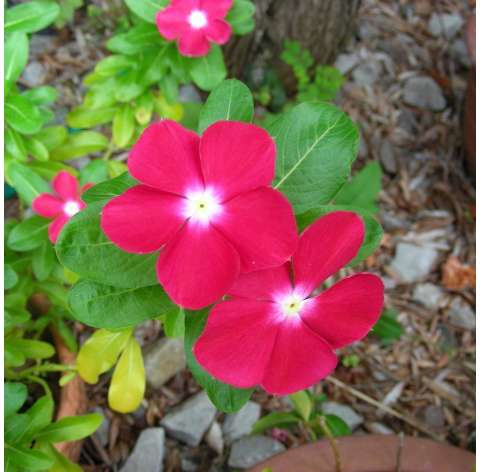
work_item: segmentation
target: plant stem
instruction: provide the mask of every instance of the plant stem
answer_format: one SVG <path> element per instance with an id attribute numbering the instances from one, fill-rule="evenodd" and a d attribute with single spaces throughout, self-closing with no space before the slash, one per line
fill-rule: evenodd
<path id="1" fill-rule="evenodd" d="M 39 377 L 32 375 L 30 375 L 26 377 L 27 379 L 37 383 L 41 385 L 43 388 L 46 394 L 47 395 L 51 397 L 52 395 L 52 393 L 46 381 L 45 381 Z"/>
<path id="2" fill-rule="evenodd" d="M 336 472 L 342 472 L 341 458 L 337 443 L 325 420 L 325 416 L 320 416 L 319 421 L 320 419 L 320 424 L 321 428 L 329 443 L 333 452 L 334 457 L 335 461 Z"/>
<path id="3" fill-rule="evenodd" d="M 49 364 L 46 364 L 38 366 L 34 366 L 19 372 L 11 373 L 14 377 L 19 378 L 29 377 L 32 374 L 37 374 L 53 372 L 76 371 L 77 367 L 73 365 Z"/>

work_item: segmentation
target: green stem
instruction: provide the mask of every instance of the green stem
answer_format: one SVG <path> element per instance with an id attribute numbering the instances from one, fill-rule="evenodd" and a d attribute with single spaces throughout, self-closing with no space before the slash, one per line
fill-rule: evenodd
<path id="1" fill-rule="evenodd" d="M 319 421 L 320 419 L 320 425 L 323 432 L 330 444 L 334 456 L 335 462 L 336 472 L 342 472 L 341 458 L 337 443 L 330 429 L 327 424 L 324 416 L 320 416 Z"/>
<path id="2" fill-rule="evenodd" d="M 46 381 L 45 381 L 41 378 L 34 375 L 30 375 L 25 378 L 39 384 L 42 386 L 47 396 L 52 396 L 52 393 Z"/>
<path id="3" fill-rule="evenodd" d="M 111 156 L 115 148 L 115 146 L 113 142 L 111 140 L 107 149 L 102 157 L 103 160 L 108 160 Z"/>
<path id="4" fill-rule="evenodd" d="M 17 378 L 22 378 L 30 376 L 32 374 L 37 374 L 54 372 L 75 371 L 77 370 L 77 367 L 73 365 L 49 364 L 42 364 L 44 365 L 34 366 L 19 372 L 10 372 L 10 374 Z"/>

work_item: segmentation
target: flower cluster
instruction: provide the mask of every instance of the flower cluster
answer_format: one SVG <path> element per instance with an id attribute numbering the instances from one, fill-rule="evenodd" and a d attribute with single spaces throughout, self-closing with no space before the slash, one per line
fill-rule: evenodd
<path id="1" fill-rule="evenodd" d="M 169 120 L 163 120 L 148 127 L 133 148 L 128 160 L 129 171 L 140 183 L 109 202 L 102 211 L 101 226 L 108 238 L 125 251 L 139 254 L 160 251 L 157 263 L 158 280 L 172 300 L 186 308 L 199 309 L 217 302 L 210 313 L 205 330 L 194 346 L 194 354 L 200 364 L 215 377 L 237 387 L 263 386 L 266 391 L 277 394 L 291 393 L 309 386 L 326 376 L 335 368 L 337 361 L 334 350 L 364 337 L 379 317 L 383 306 L 383 284 L 378 277 L 365 273 L 354 275 L 326 288 L 326 281 L 356 256 L 364 240 L 364 223 L 355 213 L 344 211 L 333 212 L 317 220 L 298 237 L 295 219 L 290 204 L 282 194 L 270 186 L 274 177 L 276 152 L 274 140 L 262 129 L 252 124 L 229 121 L 217 121 L 200 136 Z"/>

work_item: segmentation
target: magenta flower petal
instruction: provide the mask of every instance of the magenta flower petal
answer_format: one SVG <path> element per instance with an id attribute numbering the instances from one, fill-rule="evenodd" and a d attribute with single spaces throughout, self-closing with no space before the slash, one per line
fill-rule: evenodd
<path id="1" fill-rule="evenodd" d="M 186 13 L 174 7 L 169 7 L 158 12 L 156 16 L 156 22 L 159 32 L 168 40 L 179 39 L 188 27 L 186 20 Z"/>
<path id="2" fill-rule="evenodd" d="M 261 383 L 263 378 L 266 367 L 270 360 L 278 328 L 272 303 L 235 299 L 218 304 L 215 306 L 209 316 L 204 331 L 195 344 L 193 351 L 198 362 L 212 375 L 222 381 L 240 388 L 251 387 Z"/>
<path id="3" fill-rule="evenodd" d="M 102 210 L 101 223 L 102 229 L 111 241 L 125 251 L 136 253 L 148 253 L 158 250 L 178 231 L 185 220 L 182 212 L 185 199 L 175 195 L 166 193 L 143 185 L 139 185 L 129 189 L 121 195 L 110 200 Z"/>
<path id="4" fill-rule="evenodd" d="M 163 120 L 149 126 L 143 133 L 131 151 L 128 161 L 129 170 L 133 177 L 145 184 L 167 192 L 183 195 L 190 190 L 195 190 L 203 186 L 198 155 L 199 137 L 194 133 L 184 128 L 176 122 L 169 120 Z"/>
<path id="5" fill-rule="evenodd" d="M 309 295 L 312 291 L 328 278 L 352 260 L 356 255 L 363 242 L 364 236 L 364 225 L 362 219 L 353 212 L 343 211 L 337 211 L 320 218 L 306 229 L 300 236 L 297 250 L 293 257 L 294 278 L 296 286 L 301 286 L 305 296 Z"/>
<path id="6" fill-rule="evenodd" d="M 308 301 L 306 308 L 302 310 L 300 315 L 303 321 L 315 332 L 328 342 L 331 347 L 335 349 L 342 347 L 365 337 L 379 318 L 384 304 L 384 288 L 381 279 L 373 274 L 362 273 L 343 279 L 316 297 Z"/>
<path id="7" fill-rule="evenodd" d="M 58 216 L 53 220 L 53 221 L 48 227 L 48 232 L 50 241 L 54 244 L 55 244 L 58 237 L 62 229 L 65 225 L 68 222 L 69 218 L 67 215 L 62 214 Z"/>
<path id="8" fill-rule="evenodd" d="M 209 23 L 205 30 L 205 34 L 208 40 L 216 43 L 221 45 L 226 43 L 230 38 L 232 33 L 232 29 L 229 23 L 221 19 L 217 19 Z"/>
<path id="9" fill-rule="evenodd" d="M 292 290 L 292 285 L 289 272 L 291 264 L 290 262 L 274 268 L 241 274 L 227 294 L 236 297 L 240 297 L 255 300 L 273 301 L 283 294 Z"/>
<path id="10" fill-rule="evenodd" d="M 250 191 L 262 186 L 269 186 L 274 178 L 276 150 L 274 140 L 261 128 L 251 124 L 229 121 L 218 121 L 205 130 L 201 138 L 200 145 L 200 157 L 202 169 L 206 185 L 220 190 L 224 201 L 238 194 Z"/>
<path id="11" fill-rule="evenodd" d="M 61 197 L 65 200 L 77 200 L 79 196 L 79 186 L 76 178 L 66 171 L 60 171 L 55 177 L 52 182 L 52 186 L 55 192 Z"/>
<path id="12" fill-rule="evenodd" d="M 312 331 L 298 318 L 290 320 L 280 325 L 268 365 L 261 384 L 266 391 L 272 394 L 285 395 L 307 388 L 328 375 L 335 369 L 337 362 L 337 357 L 329 345 L 320 337 Z M 257 339 L 262 342 L 260 338 Z"/>
<path id="13" fill-rule="evenodd" d="M 63 212 L 63 208 L 64 202 L 58 198 L 50 194 L 44 193 L 34 199 L 32 203 L 32 208 L 34 212 L 44 217 L 48 218 L 52 218 Z"/>
<path id="14" fill-rule="evenodd" d="M 206 11 L 211 17 L 224 18 L 232 6 L 234 0 L 199 0 L 199 9 Z"/>
<path id="15" fill-rule="evenodd" d="M 213 224 L 233 243 L 241 258 L 241 271 L 248 272 L 278 266 L 287 261 L 295 251 L 297 244 L 296 224 L 292 209 L 287 199 L 279 192 L 270 188 L 263 187 L 235 197 L 223 205 L 223 211 L 219 218 L 214 220 Z"/>
<path id="16" fill-rule="evenodd" d="M 238 276 L 240 268 L 240 262 L 238 254 L 231 244 L 211 225 L 189 220 L 181 230 L 166 244 L 165 248 L 161 253 L 157 265 L 157 273 L 159 281 L 174 302 L 186 308 L 193 309 L 199 309 L 214 302 L 224 295 L 233 284 Z"/>

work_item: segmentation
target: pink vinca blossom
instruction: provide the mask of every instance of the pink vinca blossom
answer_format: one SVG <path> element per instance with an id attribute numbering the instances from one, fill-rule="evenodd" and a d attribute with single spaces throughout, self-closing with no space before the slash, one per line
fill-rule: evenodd
<path id="1" fill-rule="evenodd" d="M 312 294 L 322 283 L 355 257 L 363 241 L 364 227 L 362 220 L 353 212 L 337 211 L 322 217 L 305 230 L 299 238 L 298 246 L 291 263 L 275 268 L 242 275 L 229 292 L 231 298 L 216 305 L 210 313 L 205 329 L 194 347 L 194 354 L 199 363 L 213 376 L 236 387 L 245 388 L 260 385 L 271 394 L 288 394 L 307 388 L 328 375 L 336 367 L 337 359 L 334 350 L 363 338 L 379 318 L 383 304 L 383 284 L 379 277 L 366 273 L 360 273 L 344 279 L 317 295 Z"/>
<path id="2" fill-rule="evenodd" d="M 274 176 L 276 154 L 274 141 L 264 130 L 254 125 L 238 122 L 220 121 L 210 126 L 201 137 L 171 120 L 163 120 L 148 127 L 133 148 L 128 159 L 129 172 L 142 184 L 133 187 L 109 202 L 102 211 L 101 226 L 108 237 L 124 251 L 135 253 L 149 253 L 162 249 L 157 264 L 158 279 L 170 297 L 178 304 L 186 308 L 199 309 L 216 301 L 230 289 L 240 273 L 277 266 L 287 261 L 295 250 L 297 244 L 296 225 L 290 204 L 281 193 L 269 187 Z"/>
<path id="3" fill-rule="evenodd" d="M 157 26 L 162 36 L 168 40 L 178 40 L 179 51 L 183 55 L 197 57 L 208 55 L 211 42 L 221 45 L 228 41 L 232 33 L 231 26 L 225 20 L 228 11 L 232 5 L 232 0 L 172 0 L 170 6 L 157 13 L 156 20 Z"/>
<path id="4" fill-rule="evenodd" d="M 35 198 L 32 204 L 33 211 L 46 218 L 53 218 L 53 222 L 49 226 L 48 231 L 51 242 L 55 244 L 60 231 L 70 218 L 84 208 L 85 204 L 81 199 L 82 193 L 94 184 L 89 183 L 80 188 L 76 178 L 66 171 L 60 171 L 54 178 L 52 182 L 53 194 L 44 193 Z"/>

